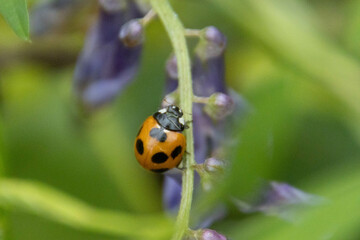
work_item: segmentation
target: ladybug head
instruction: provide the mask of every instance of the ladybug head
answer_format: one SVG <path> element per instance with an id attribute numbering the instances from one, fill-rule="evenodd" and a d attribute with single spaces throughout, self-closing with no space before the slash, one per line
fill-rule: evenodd
<path id="1" fill-rule="evenodd" d="M 167 108 L 167 113 L 171 113 L 169 114 L 176 116 L 174 117 L 179 118 L 183 116 L 183 114 L 182 110 L 178 107 L 174 105 L 169 105 Z"/>
<path id="2" fill-rule="evenodd" d="M 185 128 L 185 123 L 182 110 L 178 107 L 174 105 L 169 105 L 168 107 L 161 109 L 155 113 L 154 114 L 153 116 L 161 126 L 168 130 L 175 131 L 183 131 Z"/>

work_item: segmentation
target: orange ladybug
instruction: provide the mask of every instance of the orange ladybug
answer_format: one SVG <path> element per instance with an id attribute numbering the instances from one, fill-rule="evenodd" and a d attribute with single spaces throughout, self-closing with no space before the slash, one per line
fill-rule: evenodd
<path id="1" fill-rule="evenodd" d="M 185 128 L 185 124 L 182 110 L 178 107 L 174 105 L 170 105 L 166 108 L 164 108 L 155 113 L 151 116 L 147 118 L 141 127 L 135 140 L 134 149 L 136 158 L 142 167 L 143 167 L 154 172 L 164 172 L 179 165 L 182 159 L 186 146 L 186 140 L 183 132 Z"/>

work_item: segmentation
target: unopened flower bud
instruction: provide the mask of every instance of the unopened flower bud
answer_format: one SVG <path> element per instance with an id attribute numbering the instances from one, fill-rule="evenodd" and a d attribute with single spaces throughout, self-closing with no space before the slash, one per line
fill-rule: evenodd
<path id="1" fill-rule="evenodd" d="M 213 93 L 209 98 L 208 102 L 204 108 L 204 111 L 215 121 L 223 119 L 234 111 L 234 102 L 232 98 L 228 95 L 223 93 Z"/>
<path id="2" fill-rule="evenodd" d="M 204 163 L 204 167 L 205 171 L 209 172 L 210 173 L 218 172 L 224 170 L 226 166 L 225 162 L 221 160 L 217 159 L 213 157 L 206 159 Z"/>
<path id="3" fill-rule="evenodd" d="M 99 3 L 103 10 L 110 13 L 112 12 L 116 12 L 126 7 L 126 3 L 121 1 L 115 0 L 99 0 Z"/>
<path id="4" fill-rule="evenodd" d="M 123 42 L 125 46 L 130 47 L 134 47 L 139 45 L 143 43 L 144 35 L 143 25 L 141 23 L 139 19 L 133 19 L 124 24 L 121 28 L 119 35 L 119 39 Z"/>
<path id="5" fill-rule="evenodd" d="M 226 42 L 227 42 L 226 38 L 217 28 L 213 26 L 210 26 L 204 29 L 204 40 L 206 41 L 201 41 L 197 47 L 196 51 L 199 56 L 204 60 L 205 60 L 218 57 L 222 55 L 226 47 Z"/>
<path id="6" fill-rule="evenodd" d="M 173 91 L 175 92 L 171 92 L 171 93 L 166 95 L 161 104 L 162 107 L 164 108 L 170 105 L 178 105 L 179 97 L 179 95 L 177 91 Z"/>
<path id="7" fill-rule="evenodd" d="M 205 28 L 205 39 L 210 43 L 217 46 L 218 48 L 222 50 L 225 48 L 226 44 L 226 38 L 217 28 L 213 26 L 208 26 L 210 27 Z"/>
<path id="8" fill-rule="evenodd" d="M 219 176 L 220 178 L 223 174 L 226 167 L 226 163 L 222 160 L 220 160 L 214 157 L 210 157 L 205 160 L 204 163 L 195 165 L 194 168 L 200 176 L 202 186 L 205 191 L 210 191 L 213 187 L 219 180 Z"/>
<path id="9" fill-rule="evenodd" d="M 223 235 L 219 233 L 214 230 L 208 229 L 202 229 L 201 231 L 200 229 L 200 234 L 198 235 L 198 239 L 201 240 L 226 240 L 227 238 Z"/>
<path id="10" fill-rule="evenodd" d="M 78 59 L 75 70 L 74 79 L 74 87 L 75 93 L 79 100 L 80 104 L 89 110 L 94 110 L 111 103 L 132 80 L 137 72 L 140 61 L 142 46 L 133 47 L 131 48 L 124 45 L 118 38 L 119 29 L 127 22 L 131 19 L 141 18 L 144 15 L 138 5 L 132 1 L 105 1 L 100 1 L 99 16 L 89 32 L 86 42 L 81 54 Z M 116 2 L 120 3 L 122 2 L 127 3 L 122 7 L 118 8 L 115 6 L 111 9 L 110 4 L 116 4 Z"/>
<path id="11" fill-rule="evenodd" d="M 262 212 L 268 215 L 275 215 L 287 220 L 292 221 L 297 221 L 295 214 L 299 207 L 303 207 L 307 206 L 316 205 L 323 203 L 325 199 L 321 197 L 307 193 L 290 185 L 286 183 L 277 182 L 273 181 L 260 192 L 260 196 L 258 196 L 254 199 L 253 203 L 247 203 L 242 201 L 238 199 L 233 200 L 239 210 L 245 213 Z"/>

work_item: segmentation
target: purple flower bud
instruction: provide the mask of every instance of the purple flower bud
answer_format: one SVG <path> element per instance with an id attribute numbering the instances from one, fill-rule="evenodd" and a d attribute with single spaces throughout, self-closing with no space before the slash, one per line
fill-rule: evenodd
<path id="1" fill-rule="evenodd" d="M 286 183 L 277 182 L 273 180 L 270 184 L 269 188 L 265 191 L 263 196 L 262 197 L 262 204 L 270 206 L 271 205 L 294 204 L 310 204 L 315 203 L 314 200 L 319 200 L 319 197 L 306 193 Z"/>
<path id="2" fill-rule="evenodd" d="M 268 187 L 265 190 L 261 198 L 259 203 L 263 206 L 271 206 L 287 204 L 303 204 L 301 203 L 310 204 L 314 202 L 312 201 L 319 198 L 312 195 L 311 195 L 300 190 L 286 183 L 282 183 L 274 181 L 272 181 Z"/>
<path id="3" fill-rule="evenodd" d="M 170 105 L 178 105 L 179 97 L 179 96 L 178 92 L 175 91 L 171 93 L 166 95 L 161 104 L 161 107 L 164 108 Z"/>
<path id="4" fill-rule="evenodd" d="M 212 119 L 216 121 L 224 119 L 226 117 L 231 114 L 234 110 L 234 102 L 232 98 L 228 95 L 223 93 L 215 93 L 209 97 L 209 101 L 204 108 L 204 110 Z"/>
<path id="5" fill-rule="evenodd" d="M 240 211 L 248 213 L 255 212 L 262 212 L 269 215 L 277 215 L 283 218 L 288 220 L 292 220 L 292 216 L 294 207 L 307 206 L 320 204 L 324 199 L 318 196 L 312 195 L 304 192 L 286 183 L 282 183 L 273 181 L 265 188 L 263 190 L 257 198 L 252 204 L 248 204 L 242 201 L 238 200 L 234 200 Z"/>
<path id="6" fill-rule="evenodd" d="M 37 4 L 31 9 L 30 14 L 30 34 L 33 36 L 42 36 L 46 34 L 51 32 L 55 32 L 64 25 L 67 21 L 70 15 L 74 13 L 79 6 L 84 3 L 84 1 L 76 0 L 52 0 L 54 1 L 42 2 Z"/>
<path id="7" fill-rule="evenodd" d="M 209 158 L 207 158 L 204 163 L 204 167 L 205 171 L 209 172 L 210 173 L 214 173 L 225 170 L 226 164 L 224 161 L 217 159 L 213 157 Z"/>
<path id="8" fill-rule="evenodd" d="M 223 235 L 219 233 L 214 230 L 208 229 L 202 229 L 200 233 L 198 239 L 201 240 L 226 240 L 227 238 Z"/>
<path id="9" fill-rule="evenodd" d="M 226 46 L 227 41 L 225 36 L 215 27 L 214 26 L 210 26 L 204 29 L 204 40 L 206 41 L 200 42 L 200 43 L 197 47 L 196 51 L 199 56 L 204 61 L 209 59 L 218 57 L 224 53 Z"/>
<path id="10" fill-rule="evenodd" d="M 126 1 L 111 0 L 99 0 L 99 3 L 102 9 L 109 13 L 114 12 L 114 13 L 119 11 L 125 8 L 127 3 L 126 2 Z"/>
<path id="11" fill-rule="evenodd" d="M 212 44 L 218 46 L 222 51 L 225 49 L 226 45 L 226 38 L 217 28 L 213 26 L 208 26 L 210 27 L 205 28 L 205 39 Z"/>
<path id="12" fill-rule="evenodd" d="M 142 46 L 138 46 L 130 48 L 125 46 L 118 38 L 118 34 L 122 25 L 131 19 L 138 18 L 143 16 L 138 7 L 133 1 L 102 0 L 100 5 L 99 16 L 87 37 L 86 43 L 81 55 L 78 60 L 75 71 L 74 82 L 75 91 L 81 103 L 88 108 L 93 109 L 104 105 L 112 101 L 119 93 L 134 77 L 137 71 L 140 59 Z"/>
<path id="13" fill-rule="evenodd" d="M 134 47 L 139 45 L 143 43 L 144 35 L 143 25 L 142 25 L 140 20 L 138 19 L 133 19 L 135 20 L 131 20 L 123 25 L 121 28 L 119 35 L 120 40 L 128 47 Z"/>
<path id="14" fill-rule="evenodd" d="M 207 158 L 203 164 L 199 164 L 195 166 L 195 169 L 199 175 L 201 179 L 201 182 L 202 186 L 205 191 L 209 191 L 213 188 L 223 175 L 227 165 L 225 161 L 220 160 L 215 157 L 209 157 L 211 158 Z"/>

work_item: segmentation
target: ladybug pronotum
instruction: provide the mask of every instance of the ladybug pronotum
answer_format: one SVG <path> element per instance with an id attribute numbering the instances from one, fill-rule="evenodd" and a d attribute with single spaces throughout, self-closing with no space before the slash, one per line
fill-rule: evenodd
<path id="1" fill-rule="evenodd" d="M 169 106 L 158 111 L 151 116 L 147 118 L 141 127 L 135 140 L 134 149 L 136 158 L 141 165 L 143 167 L 154 172 L 163 172 L 178 166 L 180 163 L 184 154 L 186 145 L 186 139 L 182 132 L 185 130 L 185 124 L 182 110 L 178 107 L 174 105 L 169 105 Z"/>

